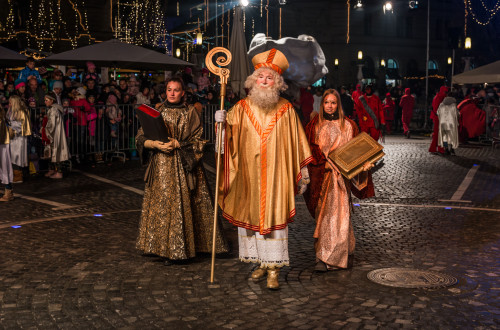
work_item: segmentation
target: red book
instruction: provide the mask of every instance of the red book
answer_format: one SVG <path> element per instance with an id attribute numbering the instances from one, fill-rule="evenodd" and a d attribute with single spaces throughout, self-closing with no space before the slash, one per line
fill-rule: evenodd
<path id="1" fill-rule="evenodd" d="M 147 105 L 143 104 L 137 108 L 137 115 L 142 128 L 147 139 L 152 140 L 156 140 L 164 142 L 169 142 L 169 138 L 170 136 L 168 128 L 165 123 L 161 114 L 159 111 Z"/>

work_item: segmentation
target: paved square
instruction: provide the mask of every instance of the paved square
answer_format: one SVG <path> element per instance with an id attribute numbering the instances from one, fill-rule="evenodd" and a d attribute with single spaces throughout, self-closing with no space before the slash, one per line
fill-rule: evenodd
<path id="1" fill-rule="evenodd" d="M 390 135 L 386 139 L 384 164 L 374 175 L 376 197 L 365 201 L 355 200 L 353 221 L 357 243 L 353 269 L 323 273 L 314 273 L 313 222 L 301 197 L 297 197 L 297 215 L 290 227 L 290 265 L 280 273 L 281 289 L 275 293 L 266 289 L 265 281 L 255 282 L 249 278 L 253 266 L 238 261 L 236 229 L 225 221 L 224 229 L 233 247 L 232 253 L 216 258 L 216 283 L 210 284 L 210 255 L 201 255 L 187 263 L 167 267 L 155 256 L 143 256 L 134 249 L 141 206 L 144 168 L 134 161 L 84 168 L 59 181 L 39 177 L 14 186 L 14 193 L 26 196 L 0 206 L 0 328 L 78 329 L 105 328 L 219 329 L 286 328 L 308 329 L 335 328 L 363 329 L 392 328 L 470 328 L 493 329 L 500 327 L 499 282 L 500 216 L 500 149 L 477 146 L 458 148 L 456 157 L 431 156 L 427 151 L 429 139 L 420 137 L 409 140 Z M 459 283 L 451 287 L 430 289 L 413 289 L 382 286 L 367 279 L 368 271 L 388 267 L 404 267 L 442 272 L 457 278 Z M 439 201 L 450 200 L 474 164 L 479 167 L 460 201 Z M 213 168 L 213 155 L 207 154 L 205 162 Z M 97 176 L 121 185 L 106 183 L 91 176 Z M 207 172 L 213 188 L 215 177 Z"/>

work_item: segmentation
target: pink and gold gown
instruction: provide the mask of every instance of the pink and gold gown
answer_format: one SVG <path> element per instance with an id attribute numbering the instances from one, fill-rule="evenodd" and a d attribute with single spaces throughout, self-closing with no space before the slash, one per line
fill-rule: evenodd
<path id="1" fill-rule="evenodd" d="M 354 252 L 355 240 L 351 218 L 351 202 L 350 198 L 351 190 L 360 198 L 370 197 L 374 195 L 374 190 L 370 175 L 366 172 L 358 179 L 360 183 L 368 181 L 368 185 L 361 191 L 357 190 L 350 181 L 343 177 L 328 156 L 332 151 L 345 144 L 357 134 L 358 130 L 355 123 L 346 118 L 342 129 L 340 120 L 329 121 L 325 120 L 320 122 L 317 116 L 308 126 L 306 130 L 314 160 L 308 167 L 311 179 L 311 183 L 304 196 L 309 210 L 316 220 L 316 225 L 314 234 L 316 258 L 324 263 L 330 268 L 348 268 L 348 256 Z M 330 168 L 324 168 L 328 161 Z"/>

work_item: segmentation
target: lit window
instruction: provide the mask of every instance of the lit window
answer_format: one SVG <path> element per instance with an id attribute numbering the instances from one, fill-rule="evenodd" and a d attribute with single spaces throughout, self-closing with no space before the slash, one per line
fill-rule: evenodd
<path id="1" fill-rule="evenodd" d="M 397 64 L 396 60 L 392 59 L 388 59 L 387 62 L 387 68 L 390 69 L 398 69 L 398 62 Z"/>

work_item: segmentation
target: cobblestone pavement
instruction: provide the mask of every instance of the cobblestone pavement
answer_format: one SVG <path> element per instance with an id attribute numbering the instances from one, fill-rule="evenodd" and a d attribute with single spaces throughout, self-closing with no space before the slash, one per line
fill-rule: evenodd
<path id="1" fill-rule="evenodd" d="M 59 182 L 41 177 L 14 186 L 15 192 L 25 196 L 0 206 L 0 328 L 79 329 L 102 328 L 152 329 L 221 328 L 374 329 L 378 328 L 467 329 L 496 329 L 500 327 L 499 284 L 500 192 L 500 149 L 475 145 L 458 149 L 456 156 L 443 157 L 427 153 L 429 138 L 418 137 L 408 140 L 390 135 L 385 144 L 386 158 L 374 176 L 377 197 L 356 203 L 353 221 L 357 242 L 353 269 L 321 273 L 314 273 L 313 220 L 308 213 L 301 197 L 297 197 L 297 216 L 290 228 L 290 249 L 291 265 L 280 273 L 281 290 L 267 291 L 265 281 L 255 282 L 249 278 L 253 266 L 238 261 L 236 230 L 225 222 L 224 228 L 233 246 L 233 252 L 216 258 L 216 282 L 210 283 L 210 255 L 201 255 L 187 263 L 165 267 L 158 258 L 143 256 L 134 249 L 141 206 L 144 169 L 133 161 L 80 169 Z M 368 271 L 387 267 L 404 267 L 437 271 L 457 277 L 459 283 L 450 287 L 431 289 L 408 289 L 379 285 L 367 279 Z M 449 201 L 473 167 L 477 170 L 468 188 L 459 201 Z M 99 181 L 89 173 L 113 182 Z M 127 190 L 111 182 L 135 188 Z M 214 166 L 209 156 L 205 161 Z M 212 185 L 215 177 L 209 173 Z"/>

